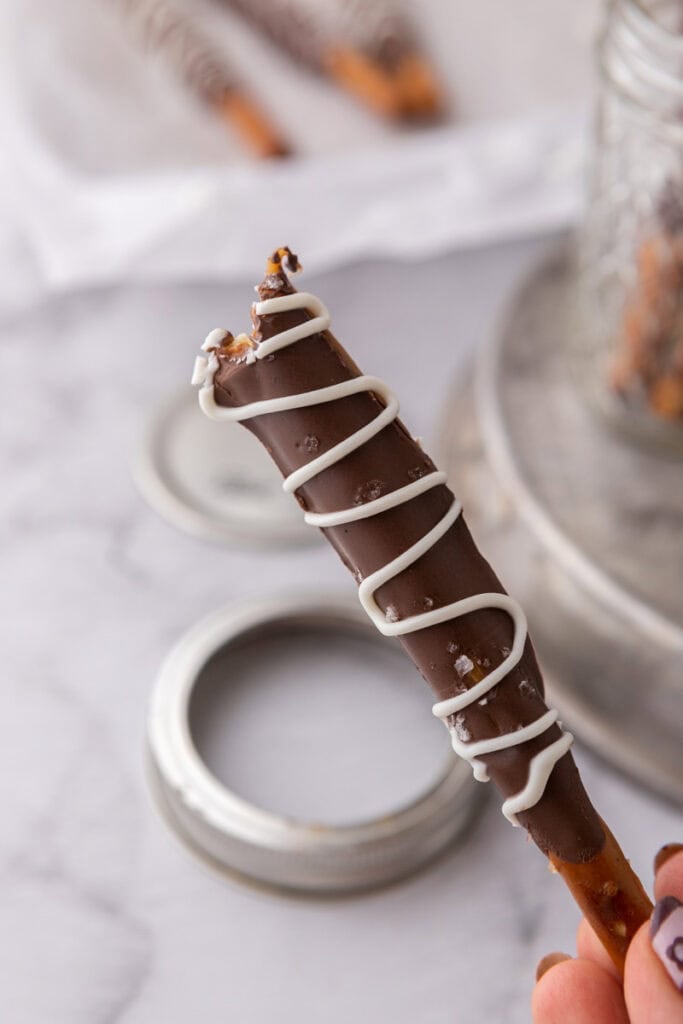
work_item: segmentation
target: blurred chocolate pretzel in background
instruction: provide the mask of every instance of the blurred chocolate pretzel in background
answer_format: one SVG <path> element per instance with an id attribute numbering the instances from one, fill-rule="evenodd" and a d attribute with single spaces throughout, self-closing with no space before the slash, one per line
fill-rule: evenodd
<path id="1" fill-rule="evenodd" d="M 420 50 L 416 33 L 399 0 L 214 0 L 217 7 L 229 7 L 247 19 L 252 27 L 275 43 L 299 65 L 330 78 L 376 113 L 400 121 L 430 121 L 444 111 L 442 94 L 429 63 Z M 198 99 L 213 109 L 220 118 L 230 123 L 246 146 L 257 157 L 285 156 L 291 150 L 277 125 L 250 94 L 248 85 L 231 65 L 229 55 L 219 48 L 202 28 L 200 11 L 184 0 L 106 0 L 110 7 L 115 8 L 127 25 L 135 42 L 147 53 L 159 55 L 178 79 L 182 80 Z"/>
<path id="2" fill-rule="evenodd" d="M 285 156 L 290 149 L 277 128 L 255 100 L 230 64 L 228 56 L 216 48 L 191 16 L 180 6 L 165 0 L 106 0 L 125 20 L 134 40 L 145 52 L 159 54 L 167 65 L 198 99 L 213 109 L 220 118 L 231 124 L 247 148 L 258 157 Z"/>
<path id="3" fill-rule="evenodd" d="M 401 0 L 216 0 L 238 11 L 254 26 L 300 63 L 317 72 L 328 76 L 380 114 L 399 119 L 432 119 L 443 111 L 443 98 L 434 73 L 420 49 L 416 31 Z"/>

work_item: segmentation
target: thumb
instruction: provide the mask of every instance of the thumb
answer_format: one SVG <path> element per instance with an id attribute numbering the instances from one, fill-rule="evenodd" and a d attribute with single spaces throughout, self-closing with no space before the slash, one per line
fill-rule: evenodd
<path id="1" fill-rule="evenodd" d="M 630 946 L 626 963 L 624 983 L 625 998 L 630 1017 L 634 1021 L 646 1021 L 650 1024 L 683 1024 L 683 852 L 678 852 L 663 864 L 657 874 L 655 885 L 657 901 L 651 920 L 639 930 Z"/>

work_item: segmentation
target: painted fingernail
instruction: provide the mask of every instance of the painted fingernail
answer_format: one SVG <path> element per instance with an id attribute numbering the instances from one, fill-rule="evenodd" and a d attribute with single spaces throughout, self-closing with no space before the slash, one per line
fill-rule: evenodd
<path id="1" fill-rule="evenodd" d="M 563 952 L 553 952 L 544 956 L 538 963 L 536 971 L 536 981 L 539 981 L 548 970 L 557 964 L 572 958 Z"/>
<path id="2" fill-rule="evenodd" d="M 659 850 L 654 859 L 654 872 L 655 876 L 665 863 L 675 855 L 683 851 L 683 843 L 670 843 L 665 845 Z"/>
<path id="3" fill-rule="evenodd" d="M 683 904 L 673 896 L 666 896 L 657 902 L 652 915 L 650 926 L 650 934 L 652 947 L 678 989 L 683 993 Z"/>

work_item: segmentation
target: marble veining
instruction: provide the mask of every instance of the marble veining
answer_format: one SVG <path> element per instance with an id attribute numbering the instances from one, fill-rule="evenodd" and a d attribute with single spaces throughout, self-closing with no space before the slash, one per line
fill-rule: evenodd
<path id="1" fill-rule="evenodd" d="M 128 465 L 149 405 L 186 381 L 187 362 L 207 322 L 222 322 L 244 303 L 244 287 L 122 289 L 55 301 L 13 322 L 0 346 L 4 437 L 0 458 L 5 515 L 0 519 L 3 685 L 0 695 L 0 798 L 4 819 L 0 837 L 0 1019 L 17 1024 L 178 1024 L 200 1019 L 205 1024 L 271 1024 L 275 1005 L 279 1022 L 342 1024 L 357 1020 L 442 1024 L 484 1018 L 492 1024 L 522 1024 L 529 1020 L 528 1001 L 536 959 L 546 950 L 571 945 L 577 913 L 538 853 L 507 827 L 490 801 L 463 845 L 419 876 L 384 893 L 338 902 L 295 902 L 217 878 L 180 848 L 153 811 L 143 777 L 143 736 L 147 701 L 155 673 L 170 644 L 197 619 L 235 596 L 234 579 L 247 597 L 287 583 L 295 557 L 298 582 L 345 586 L 325 548 L 268 552 L 221 548 L 181 534 L 145 506 L 133 488 Z M 448 375 L 490 326 L 498 310 L 489 295 L 504 295 L 537 245 L 526 244 L 409 267 L 375 264 L 339 272 L 314 285 L 328 299 L 340 337 L 348 337 L 372 372 L 387 373 L 405 399 L 405 414 L 414 430 L 429 436 Z M 578 757 L 590 789 L 646 881 L 655 849 L 678 836 L 678 813 L 626 782 L 579 749 Z M 412 359 L 414 338 L 431 339 L 432 359 Z M 140 381 L 141 353 L 156 367 Z"/>

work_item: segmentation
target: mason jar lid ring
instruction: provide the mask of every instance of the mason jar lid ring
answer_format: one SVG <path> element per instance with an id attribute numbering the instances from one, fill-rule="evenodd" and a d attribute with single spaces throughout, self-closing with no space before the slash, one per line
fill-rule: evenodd
<path id="1" fill-rule="evenodd" d="M 388 642 L 373 629 L 357 602 L 318 591 L 298 591 L 257 599 L 219 610 L 193 627 L 168 655 L 160 671 L 150 704 L 147 735 L 150 784 L 159 808 L 176 833 L 193 850 L 218 867 L 278 889 L 311 894 L 332 894 L 377 887 L 412 873 L 443 850 L 467 826 L 479 788 L 472 780 L 468 766 L 449 752 L 437 781 L 425 792 L 389 814 L 358 824 L 335 826 L 300 821 L 259 808 L 231 790 L 213 774 L 200 755 L 191 736 L 189 714 L 192 695 L 206 663 L 218 651 L 263 628 L 292 624 L 299 628 L 327 628 L 357 632 L 385 646 Z"/>

